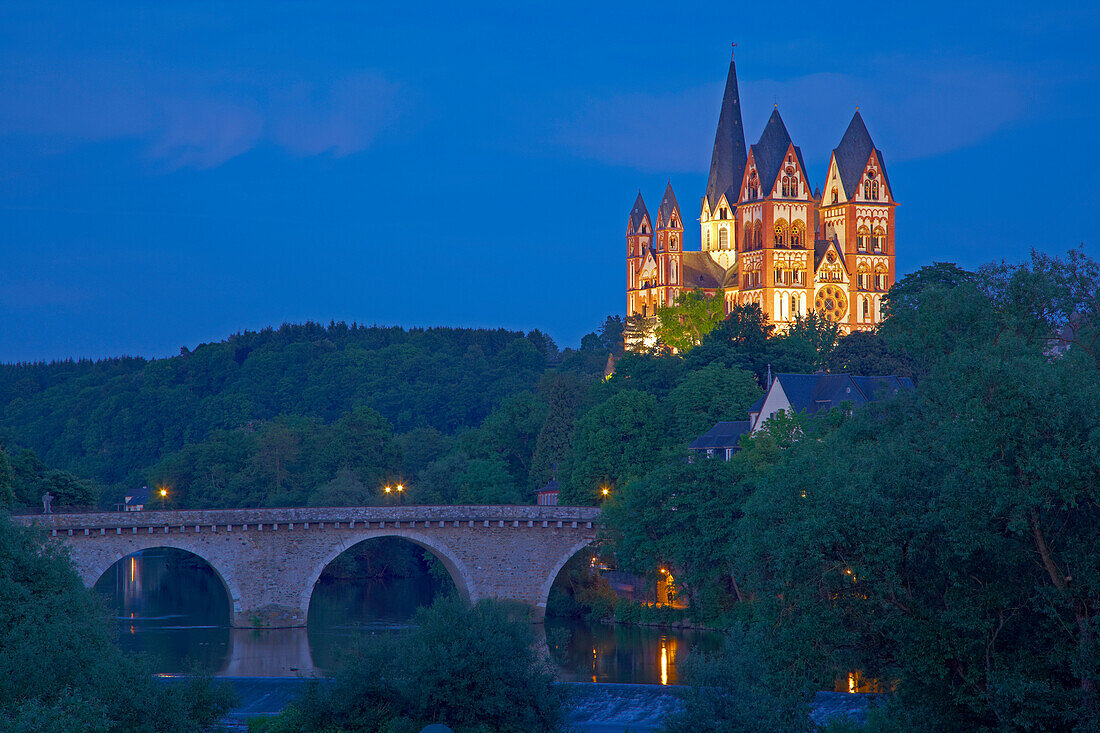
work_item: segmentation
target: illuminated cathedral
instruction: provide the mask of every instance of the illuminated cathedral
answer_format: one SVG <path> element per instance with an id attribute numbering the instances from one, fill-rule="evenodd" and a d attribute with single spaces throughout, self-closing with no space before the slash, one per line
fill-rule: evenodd
<path id="1" fill-rule="evenodd" d="M 873 329 L 881 320 L 882 295 L 894 284 L 894 213 L 895 205 L 881 151 L 875 147 L 858 109 L 830 159 L 823 187 L 814 192 L 799 147 L 792 142 L 777 106 L 756 143 L 746 147 L 734 61 L 731 57 L 712 155 L 707 188 L 700 205 L 701 248 L 685 252 L 683 218 L 670 182 L 667 186 L 653 221 L 639 192 L 627 224 L 628 316 L 628 346 L 651 343 L 657 308 L 671 305 L 680 292 L 698 289 L 712 296 L 722 293 L 728 313 L 734 304 L 759 304 L 769 323 L 780 329 L 813 310 L 839 325 L 842 332 Z"/>

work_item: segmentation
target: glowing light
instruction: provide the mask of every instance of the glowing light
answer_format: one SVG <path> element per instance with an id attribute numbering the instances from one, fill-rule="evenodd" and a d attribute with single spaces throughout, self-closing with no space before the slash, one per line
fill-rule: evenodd
<path id="1" fill-rule="evenodd" d="M 661 641 L 661 659 L 660 663 L 661 669 L 661 685 L 668 685 L 668 650 L 665 644 L 664 640 Z"/>
<path id="2" fill-rule="evenodd" d="M 398 492 L 402 492 L 404 489 L 404 488 L 403 484 L 399 484 L 395 487 Z"/>
<path id="3" fill-rule="evenodd" d="M 609 489 L 605 487 L 603 488 L 602 489 L 602 495 L 604 496 L 608 496 L 609 494 Z"/>
<path id="4" fill-rule="evenodd" d="M 131 583 L 135 582 L 136 576 L 136 558 L 131 556 L 130 571 L 130 581 Z"/>
<path id="5" fill-rule="evenodd" d="M 855 673 L 848 673 L 848 683 L 849 693 L 856 693 L 856 678 Z"/>
<path id="6" fill-rule="evenodd" d="M 393 488 L 389 486 L 385 486 L 384 489 L 385 493 L 391 493 L 392 489 Z"/>
<path id="7" fill-rule="evenodd" d="M 162 498 L 167 497 L 168 493 L 167 488 L 161 488 L 159 492 Z"/>

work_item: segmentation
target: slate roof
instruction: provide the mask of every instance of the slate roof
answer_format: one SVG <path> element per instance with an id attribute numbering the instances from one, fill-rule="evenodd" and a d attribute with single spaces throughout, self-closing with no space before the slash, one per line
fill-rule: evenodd
<path id="1" fill-rule="evenodd" d="M 727 78 L 713 150 L 706 192 L 706 198 L 710 211 L 714 212 L 721 197 L 725 195 L 730 205 L 736 205 L 747 159 L 747 153 L 740 107 L 735 65 L 732 56 Z"/>
<path id="2" fill-rule="evenodd" d="M 822 239 L 815 240 L 814 255 L 814 272 L 817 272 L 823 259 L 830 248 L 835 248 L 840 263 L 843 270 L 847 273 L 847 267 L 842 253 L 836 240 Z"/>
<path id="3" fill-rule="evenodd" d="M 707 252 L 699 251 L 687 251 L 682 253 L 682 286 L 686 289 L 700 288 L 707 289 L 717 289 L 725 287 L 729 273 L 714 261 Z M 734 272 L 734 277 L 736 277 L 735 267 L 730 270 Z"/>
<path id="4" fill-rule="evenodd" d="M 693 450 L 722 449 L 738 447 L 740 436 L 749 432 L 751 425 L 749 421 L 728 421 L 718 423 L 708 431 L 689 444 L 689 448 Z"/>
<path id="5" fill-rule="evenodd" d="M 124 500 L 127 505 L 141 505 L 149 503 L 150 491 L 146 485 L 137 489 L 129 490 L 124 493 Z"/>
<path id="6" fill-rule="evenodd" d="M 558 492 L 560 488 L 558 480 L 554 478 L 541 488 L 534 493 L 554 492 Z"/>
<path id="7" fill-rule="evenodd" d="M 682 227 L 682 218 L 676 198 L 669 181 L 666 187 L 658 212 L 656 228 L 660 229 L 667 227 L 672 214 L 676 213 Z"/>
<path id="8" fill-rule="evenodd" d="M 642 197 L 641 193 L 639 192 L 630 214 L 628 225 L 628 235 L 637 232 L 639 227 L 644 219 L 649 216 L 648 211 Z"/>
<path id="9" fill-rule="evenodd" d="M 774 188 L 776 180 L 783 165 L 787 151 L 792 141 L 776 106 L 758 142 L 750 147 L 761 185 L 761 196 L 768 196 Z M 799 147 L 795 146 L 794 151 L 803 175 L 808 178 L 808 173 Z M 807 179 L 807 189 L 812 189 Z"/>
<path id="10" fill-rule="evenodd" d="M 860 180 L 872 153 L 877 154 L 885 186 L 890 189 L 883 156 L 880 150 L 876 149 L 863 120 L 857 109 L 839 145 L 833 151 L 846 197 L 850 199 L 854 196 Z"/>
<path id="11" fill-rule="evenodd" d="M 911 379 L 894 376 L 855 377 L 844 374 L 777 374 L 775 379 L 781 386 L 794 411 L 811 414 L 839 406 L 847 400 L 857 406 L 893 396 L 902 390 L 914 389 Z"/>

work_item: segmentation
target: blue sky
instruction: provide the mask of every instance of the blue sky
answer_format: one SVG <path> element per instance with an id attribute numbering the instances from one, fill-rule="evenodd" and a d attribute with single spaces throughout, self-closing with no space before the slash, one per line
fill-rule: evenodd
<path id="1" fill-rule="evenodd" d="M 1057 254 L 1082 243 L 1089 256 L 1100 258 L 1096 229 L 1100 64 L 1094 49 L 1100 12 L 1093 4 L 881 3 L 870 13 L 845 4 L 784 5 L 780 18 L 766 4 L 458 3 L 6 3 L 0 11 L 0 361 L 120 355 L 164 356 L 238 331 L 305 320 L 543 329 L 565 347 L 625 305 L 624 225 L 638 188 L 654 210 L 669 178 L 690 221 L 698 216 L 731 41 L 735 41 L 747 138 L 753 143 L 776 102 L 816 185 L 857 104 L 886 160 L 897 200 L 897 252 L 901 274 L 944 259 L 973 267 L 994 259 L 1022 260 L 1033 247 Z"/>

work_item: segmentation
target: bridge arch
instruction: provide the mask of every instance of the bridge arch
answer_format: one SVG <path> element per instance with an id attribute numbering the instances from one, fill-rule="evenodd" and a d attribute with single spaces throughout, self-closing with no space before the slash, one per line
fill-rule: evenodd
<path id="1" fill-rule="evenodd" d="M 466 566 L 446 544 L 431 536 L 414 530 L 406 530 L 394 528 L 389 530 L 364 531 L 331 549 L 314 564 L 307 575 L 300 601 L 300 608 L 307 612 L 316 585 L 323 571 L 343 553 L 366 541 L 391 537 L 405 539 L 432 553 L 446 568 L 459 595 L 468 602 L 476 602 L 478 599 L 473 577 Z"/>
<path id="2" fill-rule="evenodd" d="M 199 558 L 209 566 L 221 584 L 229 601 L 231 617 L 242 610 L 242 590 L 234 568 L 230 565 L 219 563 L 212 552 L 203 552 L 206 547 L 188 535 L 168 534 L 159 536 L 155 534 L 151 536 L 139 537 L 143 540 L 112 551 L 109 544 L 105 550 L 90 556 L 85 556 L 73 562 L 75 569 L 87 588 L 91 589 L 117 563 L 139 552 L 152 549 L 171 549 L 186 552 Z"/>
<path id="3" fill-rule="evenodd" d="M 589 539 L 584 539 L 576 543 L 555 562 L 549 575 L 543 582 L 540 587 L 538 593 L 538 600 L 537 607 L 544 613 L 546 608 L 550 592 L 553 585 L 559 574 L 566 564 L 579 552 L 593 544 L 595 540 Z"/>

